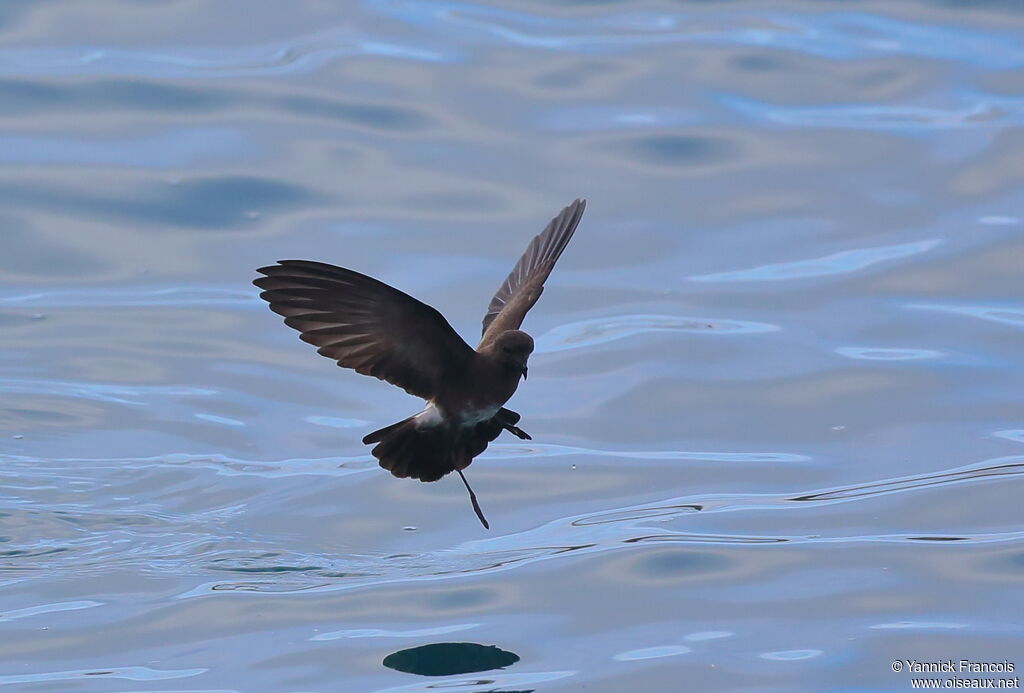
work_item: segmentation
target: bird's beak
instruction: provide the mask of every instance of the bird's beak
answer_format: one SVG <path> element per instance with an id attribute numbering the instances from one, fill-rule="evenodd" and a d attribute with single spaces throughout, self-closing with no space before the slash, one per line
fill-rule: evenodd
<path id="1" fill-rule="evenodd" d="M 528 371 L 528 367 L 524 366 L 522 370 L 522 376 L 525 381 L 527 379 Z"/>

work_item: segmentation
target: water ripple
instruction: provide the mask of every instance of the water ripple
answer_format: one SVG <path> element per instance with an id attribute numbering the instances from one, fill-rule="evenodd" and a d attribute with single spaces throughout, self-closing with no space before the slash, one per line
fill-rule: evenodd
<path id="1" fill-rule="evenodd" d="M 1021 219 L 1018 217 L 1006 215 L 987 215 L 978 218 L 978 222 L 985 225 L 994 226 L 1011 226 L 1021 224 Z"/>
<path id="2" fill-rule="evenodd" d="M 119 507 L 114 495 L 110 510 L 84 504 L 85 498 L 45 512 L 24 508 L 37 522 L 59 520 L 75 533 L 62 538 L 47 524 L 33 534 L 55 538 L 35 545 L 10 545 L 2 570 L 23 575 L 34 572 L 33 552 L 49 551 L 46 562 L 37 566 L 49 577 L 65 569 L 79 575 L 95 570 L 109 570 L 110 565 L 130 563 L 140 570 L 202 576 L 232 573 L 244 579 L 206 581 L 178 595 L 179 599 L 227 592 L 284 592 L 359 589 L 378 585 L 437 580 L 506 570 L 544 560 L 606 552 L 654 544 L 753 546 L 814 543 L 937 542 L 985 543 L 1021 541 L 1024 531 L 973 533 L 959 536 L 912 533 L 833 536 L 713 533 L 689 531 L 683 519 L 689 515 L 746 512 L 799 512 L 807 508 L 958 484 L 1020 479 L 1024 472 L 1024 455 L 997 458 L 951 470 L 794 494 L 696 494 L 554 519 L 536 527 L 502 536 L 491 536 L 424 553 L 361 555 L 313 554 L 279 550 L 252 551 L 222 531 L 223 522 L 246 511 L 246 503 L 183 514 L 165 511 L 155 502 Z M 5 467 L 29 479 L 33 475 L 67 485 L 97 470 L 81 464 L 43 466 L 25 457 L 4 456 Z M 200 467 L 204 459 L 219 475 L 238 461 L 181 455 L 173 462 Z M 316 472 L 349 473 L 321 460 L 305 462 L 318 466 Z M 121 472 L 135 478 L 138 474 L 117 460 Z M 267 469 L 243 469 L 241 473 L 268 474 Z M 364 461 L 360 470 L 374 469 L 373 462 Z M 154 459 L 157 464 L 172 463 L 166 457 Z M 28 515 L 10 526 L 23 525 Z"/>
<path id="3" fill-rule="evenodd" d="M 1008 429 L 1006 430 L 996 431 L 991 435 L 1016 442 L 1024 442 L 1024 429 Z"/>
<path id="4" fill-rule="evenodd" d="M 312 415 L 304 418 L 304 420 L 315 425 L 333 428 L 357 428 L 371 425 L 371 422 L 359 419 L 346 418 L 323 416 Z"/>
<path id="5" fill-rule="evenodd" d="M 38 615 L 52 613 L 85 609 L 102 606 L 101 602 L 90 600 L 81 600 L 77 601 L 72 601 L 41 605 L 2 612 L 0 612 L 0 622 L 9 621 L 31 617 Z"/>
<path id="6" fill-rule="evenodd" d="M 1008 456 L 989 460 L 979 465 L 972 465 L 957 469 L 933 474 L 911 476 L 801 495 L 788 499 L 794 501 L 831 501 L 874 496 L 917 488 L 936 486 L 975 480 L 1015 476 L 1024 474 L 1024 456 Z"/>
<path id="7" fill-rule="evenodd" d="M 277 460 L 254 460 L 215 454 L 168 453 L 149 457 L 136 457 L 91 459 L 79 458 L 40 459 L 32 456 L 0 455 L 0 461 L 4 461 L 4 468 L 13 474 L 40 475 L 47 477 L 60 477 L 74 471 L 86 468 L 100 472 L 114 470 L 142 470 L 163 467 L 212 470 L 216 475 L 231 476 L 242 476 L 249 475 L 271 478 L 305 475 L 317 475 L 342 476 L 377 469 L 376 460 L 368 455 L 349 457 L 305 458 L 292 458 Z"/>
<path id="8" fill-rule="evenodd" d="M 124 287 L 115 289 L 91 289 L 59 290 L 14 294 L 0 297 L 0 305 L 54 308 L 83 307 L 168 306 L 182 307 L 187 306 L 240 306 L 256 307 L 262 305 L 255 292 L 210 286 L 206 287 L 192 285 L 187 287 L 145 288 Z"/>
<path id="9" fill-rule="evenodd" d="M 100 678 L 123 679 L 138 681 L 153 681 L 183 678 L 195 676 L 205 673 L 208 669 L 202 668 L 171 670 L 159 670 L 141 666 L 74 670 L 28 674 L 0 675 L 0 685 L 32 683 L 51 681 L 67 681 L 87 678 Z"/>
<path id="10" fill-rule="evenodd" d="M 907 257 L 927 252 L 943 243 L 943 239 L 930 239 L 903 244 L 848 250 L 817 258 L 755 267 L 750 269 L 694 276 L 690 277 L 690 281 L 707 282 L 741 282 L 786 280 L 851 273 L 861 270 L 881 262 Z"/>
<path id="11" fill-rule="evenodd" d="M 0 475 L 8 473 L 14 477 L 74 478 L 74 471 L 85 469 L 100 473 L 112 470 L 144 470 L 162 467 L 212 470 L 217 475 L 274 478 L 311 475 L 323 475 L 337 477 L 378 470 L 377 461 L 368 454 L 348 457 L 336 456 L 321 458 L 290 458 L 275 460 L 248 459 L 220 454 L 168 453 L 149 457 L 93 458 L 57 458 L 41 459 L 33 456 L 0 454 Z M 493 445 L 479 459 L 529 459 L 569 456 L 604 457 L 655 460 L 686 460 L 737 463 L 796 463 L 812 461 L 812 457 L 794 453 L 772 452 L 674 451 L 619 451 L 557 445 L 512 443 Z"/>
<path id="12" fill-rule="evenodd" d="M 441 677 L 433 678 L 428 682 L 420 682 L 378 690 L 374 693 L 431 693 L 435 691 L 448 689 L 461 690 L 467 693 L 532 693 L 533 689 L 520 691 L 521 687 L 567 678 L 575 675 L 577 671 L 560 671 L 525 673 L 496 673 L 491 671 L 475 674 L 469 678 Z M 516 687 L 516 691 L 509 688 Z"/>
<path id="13" fill-rule="evenodd" d="M 701 451 L 618 451 L 549 444 L 512 444 L 493 445 L 484 456 L 497 458 L 548 457 L 571 455 L 580 455 L 592 457 L 614 457 L 632 459 L 671 460 L 691 460 L 733 462 L 807 462 L 813 458 L 802 454 L 775 452 L 723 452 Z"/>
<path id="14" fill-rule="evenodd" d="M 667 128 L 693 125 L 699 122 L 699 116 L 695 113 L 675 108 L 633 105 L 628 106 L 579 106 L 560 109 L 545 113 L 539 119 L 541 125 L 549 130 L 579 132 L 630 129 L 646 127 L 657 128 Z"/>
<path id="15" fill-rule="evenodd" d="M 234 229 L 240 226 L 249 225 L 261 214 L 305 207 L 321 199 L 320 193 L 299 182 L 279 178 L 222 172 L 168 181 L 138 180 L 134 186 L 105 189 L 101 192 L 82 185 L 95 182 L 89 177 L 76 176 L 79 180 L 73 185 L 15 179 L 0 182 L 0 201 L 24 210 L 43 210 L 75 217 L 79 220 L 93 219 L 105 224 L 111 220 L 148 228 L 185 227 L 194 230 Z"/>
<path id="16" fill-rule="evenodd" d="M 836 59 L 851 59 L 890 55 L 910 55 L 1004 69 L 1024 65 L 1024 50 L 1013 31 L 995 31 L 912 22 L 869 13 L 837 12 L 792 13 L 725 10 L 698 14 L 687 12 L 617 12 L 570 18 L 553 17 L 464 2 L 419 3 L 412 0 L 366 0 L 368 8 L 419 26 L 450 30 L 460 39 L 488 40 L 534 48 L 565 51 L 619 50 L 631 47 L 677 43 L 707 43 L 783 49 Z"/>
<path id="17" fill-rule="evenodd" d="M 841 544 L 935 541 L 960 541 L 970 543 L 1017 542 L 1024 538 L 1024 531 L 997 532 L 958 537 L 904 534 L 769 536 L 697 533 L 660 527 L 657 533 L 651 533 L 647 521 L 662 523 L 694 513 L 706 514 L 743 511 L 785 511 L 829 503 L 856 501 L 875 496 L 949 484 L 1014 476 L 1024 473 L 1024 456 L 986 461 L 982 464 L 942 473 L 910 477 L 799 495 L 731 494 L 686 497 L 558 519 L 529 530 L 508 535 L 471 541 L 439 552 L 381 557 L 353 557 L 343 560 L 322 557 L 320 569 L 303 574 L 297 583 L 243 581 L 207 583 L 179 596 L 183 598 L 207 595 L 212 591 L 289 592 L 307 590 L 339 590 L 365 587 L 372 584 L 444 579 L 460 575 L 499 571 L 550 559 L 619 550 L 631 546 L 658 544 L 753 546 L 814 543 Z M 327 579 L 341 566 L 350 571 L 342 582 Z M 302 560 L 297 556 L 280 557 L 292 566 Z"/>
<path id="18" fill-rule="evenodd" d="M 247 425 L 245 422 L 230 418 L 221 416 L 204 413 L 193 413 L 194 417 L 212 423 L 233 427 L 244 427 Z"/>
<path id="19" fill-rule="evenodd" d="M 2 378 L 0 382 L 0 390 L 6 393 L 27 394 L 37 394 L 68 397 L 111 403 L 146 406 L 147 402 L 129 398 L 162 397 L 181 397 L 210 396 L 218 394 L 215 389 L 186 386 L 162 386 L 120 385 L 36 379 L 24 379 Z"/>
<path id="20" fill-rule="evenodd" d="M 727 10 L 716 13 L 659 12 L 615 12 L 568 19 L 461 2 L 418 3 L 407 0 L 367 0 L 364 8 L 420 26 L 451 30 L 452 37 L 443 43 L 372 36 L 347 24 L 285 40 L 236 46 L 169 46 L 159 51 L 109 46 L 70 47 L 66 46 L 12 47 L 0 50 L 0 74 L 23 76 L 118 75 L 169 78 L 231 78 L 283 75 L 311 72 L 340 59 L 364 56 L 376 56 L 426 63 L 450 63 L 464 59 L 454 44 L 497 42 L 547 50 L 567 51 L 620 50 L 638 46 L 683 43 L 771 47 L 842 60 L 875 56 L 905 55 L 948 60 L 1000 69 L 1024 65 L 1024 50 L 1013 33 L 909 22 L 869 13 L 770 13 Z"/>
<path id="21" fill-rule="evenodd" d="M 1007 127 L 1024 123 L 1024 103 L 1005 99 L 996 101 L 987 97 L 979 97 L 980 101 L 958 109 L 946 109 L 917 107 L 902 105 L 889 106 L 879 105 L 851 106 L 844 105 L 803 108 L 786 107 L 757 102 L 751 99 L 731 95 L 720 97 L 723 102 L 744 115 L 771 122 L 799 127 L 824 127 L 886 131 L 908 131 L 916 135 L 927 129 L 942 129 L 976 127 Z"/>
<path id="22" fill-rule="evenodd" d="M 882 630 L 901 630 L 905 629 L 922 630 L 954 630 L 966 628 L 967 624 L 957 623 L 935 622 L 913 621 L 902 621 L 898 622 L 876 624 L 869 626 L 871 629 Z"/>
<path id="23" fill-rule="evenodd" d="M 796 661 L 810 659 L 821 655 L 824 651 L 817 649 L 803 649 L 799 650 L 793 650 L 770 652 L 763 653 L 758 656 L 763 659 L 775 661 Z"/>
<path id="24" fill-rule="evenodd" d="M 378 56 L 428 63 L 450 62 L 457 58 L 454 53 L 436 48 L 369 38 L 364 32 L 345 26 L 279 42 L 237 46 L 224 45 L 186 48 L 174 46 L 161 51 L 128 49 L 113 46 L 12 48 L 0 49 L 0 74 L 23 76 L 112 75 L 132 75 L 167 78 L 230 78 L 281 75 L 310 72 L 343 57 Z"/>
<path id="25" fill-rule="evenodd" d="M 556 352 L 602 344 L 646 333 L 672 332 L 706 334 L 753 334 L 779 331 L 779 327 L 773 324 L 724 319 L 661 315 L 641 315 L 607 317 L 568 323 L 552 329 L 536 339 L 536 351 L 542 353 Z"/>
<path id="26" fill-rule="evenodd" d="M 642 660 L 675 656 L 686 654 L 693 652 L 691 648 L 681 645 L 663 645 L 627 651 L 614 655 L 612 658 L 618 661 L 627 661 Z"/>
<path id="27" fill-rule="evenodd" d="M 891 348 L 867 347 L 841 347 L 834 350 L 837 354 L 850 358 L 860 360 L 885 361 L 896 361 L 915 360 L 936 358 L 944 356 L 943 352 L 925 349 Z"/>
<path id="28" fill-rule="evenodd" d="M 60 136 L 0 135 L 0 164 L 72 164 L 76 166 L 112 165 L 139 168 L 176 168 L 201 165 L 201 160 L 254 150 L 255 146 L 240 132 L 228 128 L 198 127 L 179 129 L 147 137 L 128 138 L 122 135 L 116 138 L 78 140 Z"/>
<path id="29" fill-rule="evenodd" d="M 935 304 L 911 304 L 906 308 L 938 311 L 974 317 L 993 322 L 1019 327 L 1024 327 L 1024 308 L 1008 306 L 958 306 Z"/>

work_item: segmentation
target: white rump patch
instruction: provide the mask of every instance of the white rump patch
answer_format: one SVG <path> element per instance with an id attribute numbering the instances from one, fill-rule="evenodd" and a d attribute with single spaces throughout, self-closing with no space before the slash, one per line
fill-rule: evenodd
<path id="1" fill-rule="evenodd" d="M 426 427 L 436 426 L 444 422 L 444 417 L 434 404 L 430 403 L 425 409 L 415 416 L 415 424 L 417 428 L 428 426 Z"/>
<path id="2" fill-rule="evenodd" d="M 466 413 L 466 416 L 462 419 L 461 424 L 465 426 L 473 425 L 491 418 L 497 413 L 499 407 L 493 407 L 484 409 L 470 411 Z"/>
<path id="3" fill-rule="evenodd" d="M 415 424 L 417 428 L 430 427 L 441 425 L 446 421 L 444 416 L 440 410 L 431 402 L 427 407 L 415 416 Z M 497 412 L 500 407 L 492 407 L 482 409 L 467 411 L 459 420 L 459 425 L 464 426 L 472 426 L 478 423 L 492 418 Z"/>

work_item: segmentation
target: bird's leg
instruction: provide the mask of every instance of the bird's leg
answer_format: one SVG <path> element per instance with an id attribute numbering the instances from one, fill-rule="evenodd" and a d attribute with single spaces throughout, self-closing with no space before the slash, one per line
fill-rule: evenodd
<path id="1" fill-rule="evenodd" d="M 461 469 L 455 469 L 458 473 L 468 491 L 473 508 L 475 512 L 485 529 L 489 529 L 489 525 L 480 507 L 475 494 L 468 483 Z"/>
<path id="2" fill-rule="evenodd" d="M 456 429 L 453 435 L 448 435 L 446 445 L 445 458 L 455 469 L 458 473 L 469 494 L 472 506 L 478 518 L 486 530 L 489 529 L 489 524 L 483 514 L 476 497 L 473 491 L 465 477 L 459 465 L 460 460 L 455 459 L 454 451 L 459 447 L 460 439 L 462 434 L 461 430 Z"/>

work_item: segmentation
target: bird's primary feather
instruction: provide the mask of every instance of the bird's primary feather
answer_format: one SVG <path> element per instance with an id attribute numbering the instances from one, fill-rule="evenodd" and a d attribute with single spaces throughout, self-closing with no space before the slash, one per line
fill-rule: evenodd
<path id="1" fill-rule="evenodd" d="M 402 292 L 372 278 L 350 270 L 323 263 L 300 260 L 285 260 L 257 271 L 264 275 L 253 282 L 264 291 L 260 294 L 273 311 L 284 317 L 287 325 L 299 331 L 301 339 L 318 347 L 318 353 L 337 361 L 339 365 L 384 380 L 426 400 L 436 396 L 446 381 L 461 372 L 476 355 L 437 310 Z"/>
<path id="2" fill-rule="evenodd" d="M 572 236 L 581 219 L 586 206 L 586 200 L 577 199 L 553 218 L 542 232 L 534 237 L 512 271 L 491 300 L 483 320 L 482 343 L 489 341 L 505 331 L 519 328 L 528 312 L 539 298 L 543 290 L 543 285 Z"/>

